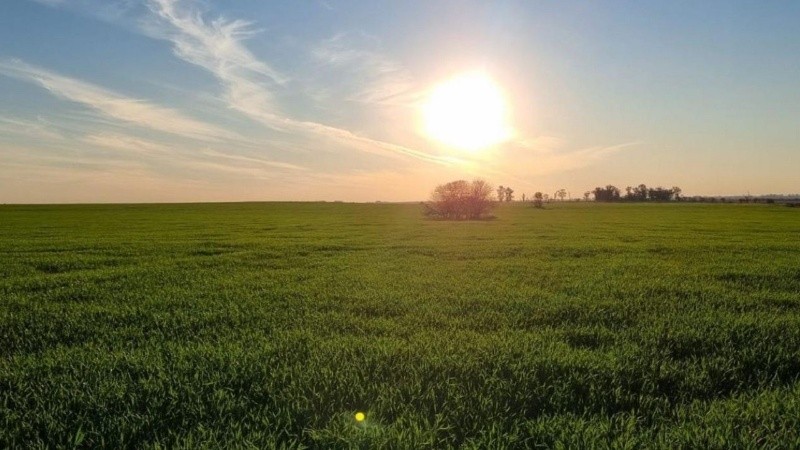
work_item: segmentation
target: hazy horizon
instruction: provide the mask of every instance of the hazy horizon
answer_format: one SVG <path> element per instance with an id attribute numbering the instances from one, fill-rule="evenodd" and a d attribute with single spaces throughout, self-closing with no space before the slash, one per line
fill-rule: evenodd
<path id="1" fill-rule="evenodd" d="M 799 193 L 796 170 L 800 165 L 800 28 L 800 5 L 783 2 L 528 2 L 524 1 L 352 2 L 225 2 L 182 0 L 10 0 L 0 15 L 0 203 L 102 203 L 258 201 L 420 201 L 438 184 L 455 179 L 481 178 L 514 188 L 517 195 L 566 189 L 574 199 L 598 185 L 681 186 L 684 195 L 722 196 Z M 462 92 L 485 94 L 462 99 Z"/>

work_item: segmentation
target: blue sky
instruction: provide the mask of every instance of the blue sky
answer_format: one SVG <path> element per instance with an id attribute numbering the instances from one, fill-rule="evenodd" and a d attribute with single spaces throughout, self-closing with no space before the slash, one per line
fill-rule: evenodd
<path id="1" fill-rule="evenodd" d="M 480 177 L 528 193 L 566 188 L 576 197 L 598 185 L 680 185 L 687 195 L 799 192 L 800 182 L 800 3 L 783 1 L 625 2 L 468 1 L 44 0 L 5 0 L 0 8 L 0 202 L 218 201 L 239 200 L 421 200 L 436 184 L 458 178 Z M 420 107 L 434 87 L 460 73 L 484 72 L 504 91 L 514 138 L 478 152 L 466 153 L 434 141 L 421 131 Z"/>

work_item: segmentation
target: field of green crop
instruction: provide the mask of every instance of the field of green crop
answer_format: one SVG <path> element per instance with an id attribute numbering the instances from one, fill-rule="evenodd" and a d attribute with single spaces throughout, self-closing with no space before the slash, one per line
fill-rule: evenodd
<path id="1" fill-rule="evenodd" d="M 425 220 L 416 204 L 255 203 L 247 204 L 29 206 L 0 206 L 0 447 L 147 447 L 476 448 L 800 448 L 800 210 L 774 205 L 626 204 L 563 204 L 539 210 L 518 205 L 501 205 L 494 221 L 452 222 Z M 367 415 L 362 423 L 353 418 L 359 410 Z"/>

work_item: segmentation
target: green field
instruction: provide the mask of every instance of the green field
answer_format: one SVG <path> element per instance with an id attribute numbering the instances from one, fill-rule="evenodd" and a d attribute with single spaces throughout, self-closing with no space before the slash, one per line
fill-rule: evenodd
<path id="1" fill-rule="evenodd" d="M 417 204 L 247 203 L 170 205 L 0 206 L 0 447 L 186 447 L 439 448 L 448 447 L 800 448 L 800 210 L 776 205 L 625 204 L 570 203 L 539 210 L 518 205 L 501 205 L 489 221 L 453 222 L 425 220 Z M 364 423 L 353 420 L 358 410 L 367 413 Z"/>

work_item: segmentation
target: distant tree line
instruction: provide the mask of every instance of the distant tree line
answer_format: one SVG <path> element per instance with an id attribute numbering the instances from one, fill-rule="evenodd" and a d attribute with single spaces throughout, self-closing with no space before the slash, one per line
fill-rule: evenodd
<path id="1" fill-rule="evenodd" d="M 661 187 L 651 188 L 643 184 L 636 187 L 627 187 L 624 196 L 620 189 L 612 185 L 608 185 L 604 187 L 597 187 L 593 190 L 584 192 L 582 198 L 577 198 L 573 199 L 569 192 L 563 188 L 555 191 L 552 196 L 537 191 L 532 197 L 528 197 L 532 203 L 534 207 L 542 208 L 544 203 L 548 203 L 552 200 L 566 201 L 590 201 L 593 196 L 595 201 L 602 202 L 627 201 L 661 201 L 682 200 L 681 195 L 682 191 L 679 187 L 675 186 L 669 189 Z M 523 195 L 523 202 L 526 198 L 525 193 Z"/>
<path id="2" fill-rule="evenodd" d="M 494 206 L 499 203 L 514 201 L 514 189 L 501 185 L 495 189 L 483 180 L 477 179 L 470 182 L 460 179 L 436 187 L 429 202 L 425 203 L 425 212 L 428 217 L 451 220 L 465 220 L 486 218 Z M 741 197 L 705 197 L 701 196 L 683 197 L 681 187 L 675 186 L 669 188 L 659 187 L 649 187 L 644 184 L 636 186 L 627 186 L 624 191 L 613 185 L 608 185 L 584 192 L 581 200 L 589 202 L 592 196 L 596 202 L 657 202 L 680 201 L 688 202 L 763 203 L 775 203 L 776 199 L 784 202 L 789 206 L 800 207 L 800 200 L 794 196 L 779 196 L 775 195 L 756 197 L 748 195 Z M 562 188 L 555 191 L 551 198 L 549 194 L 538 191 L 531 196 L 522 193 L 522 201 L 531 203 L 536 208 L 543 208 L 544 203 L 548 203 L 552 200 L 568 201 L 580 201 L 581 197 L 573 199 L 567 190 Z"/>
<path id="3" fill-rule="evenodd" d="M 800 207 L 800 196 L 760 196 L 756 197 L 748 195 L 743 196 L 700 196 L 682 197 L 681 200 L 685 202 L 700 203 L 737 203 L 772 204 L 781 203 L 791 207 Z"/>
<path id="4" fill-rule="evenodd" d="M 603 202 L 626 201 L 660 201 L 662 202 L 682 199 L 681 195 L 682 191 L 680 187 L 674 186 L 671 188 L 664 188 L 660 186 L 655 188 L 649 187 L 644 184 L 641 184 L 635 187 L 630 186 L 626 187 L 624 197 L 618 187 L 612 185 L 608 185 L 604 187 L 597 187 L 590 193 L 594 195 L 595 201 Z M 584 196 L 588 201 L 588 191 Z"/>
<path id="5" fill-rule="evenodd" d="M 616 187 L 612 185 L 607 185 L 605 188 L 597 187 L 592 191 L 595 201 L 607 202 L 616 201 L 620 200 L 620 190 Z"/>

